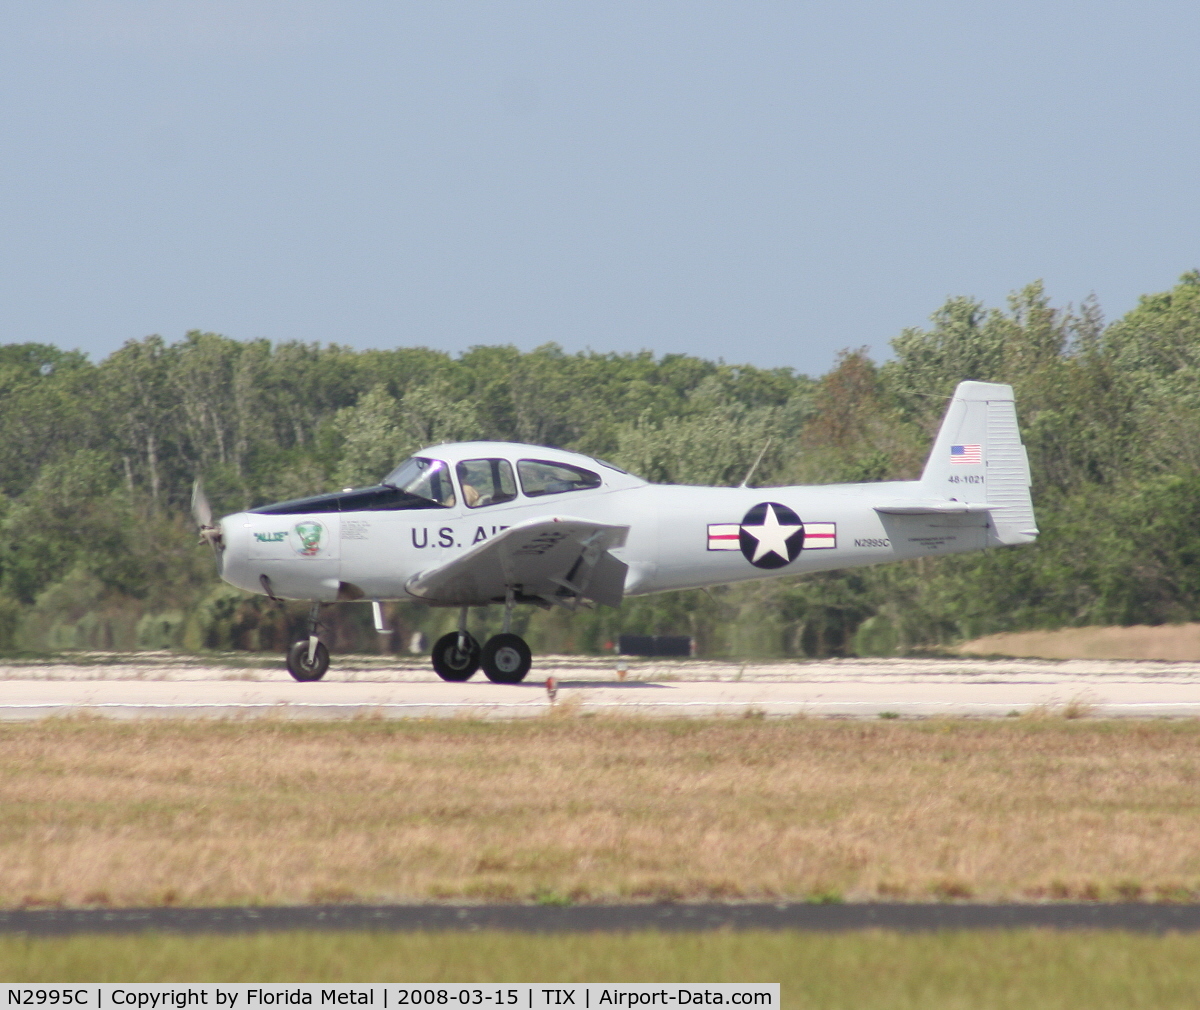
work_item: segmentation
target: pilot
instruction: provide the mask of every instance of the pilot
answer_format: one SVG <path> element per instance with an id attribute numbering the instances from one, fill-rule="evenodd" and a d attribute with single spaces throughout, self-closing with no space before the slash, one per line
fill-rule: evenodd
<path id="1" fill-rule="evenodd" d="M 471 485 L 466 483 L 462 483 L 462 490 L 465 503 L 467 507 L 474 508 L 479 502 L 481 496 L 477 489 Z"/>
<path id="2" fill-rule="evenodd" d="M 453 484 L 448 475 L 439 464 L 429 476 L 431 493 L 427 496 L 447 507 L 452 507 L 456 501 Z"/>

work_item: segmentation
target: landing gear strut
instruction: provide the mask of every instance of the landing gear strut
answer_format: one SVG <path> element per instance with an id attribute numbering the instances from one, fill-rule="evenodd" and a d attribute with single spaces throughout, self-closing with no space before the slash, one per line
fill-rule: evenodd
<path id="1" fill-rule="evenodd" d="M 432 651 L 432 660 L 435 671 L 443 680 L 457 682 L 469 680 L 481 666 L 490 682 L 504 684 L 516 684 L 524 680 L 532 664 L 531 651 L 523 639 L 510 631 L 512 614 L 516 599 L 515 587 L 509 587 L 506 592 L 503 632 L 492 637 L 482 646 L 467 630 L 468 607 L 461 607 L 458 630 L 445 635 L 436 642 Z"/>
<path id="2" fill-rule="evenodd" d="M 320 602 L 313 602 L 309 617 L 309 636 L 292 644 L 287 653 L 287 668 L 292 677 L 298 681 L 318 681 L 323 677 L 329 667 L 329 655 L 327 647 L 318 640 Z"/>
<path id="3" fill-rule="evenodd" d="M 516 684 L 523 680 L 531 667 L 532 659 L 530 648 L 521 637 L 510 632 L 512 612 L 515 602 L 515 593 L 513 587 L 508 587 L 506 593 L 504 622 L 502 632 L 489 639 L 482 649 L 481 664 L 488 679 L 495 683 Z"/>

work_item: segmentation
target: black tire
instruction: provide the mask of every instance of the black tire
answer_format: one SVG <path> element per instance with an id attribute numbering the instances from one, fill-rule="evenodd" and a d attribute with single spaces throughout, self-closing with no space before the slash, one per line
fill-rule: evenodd
<path id="1" fill-rule="evenodd" d="M 451 632 L 440 638 L 432 648 L 432 661 L 434 669 L 443 680 L 453 682 L 463 682 L 469 680 L 479 668 L 481 650 L 478 641 L 470 635 L 466 635 L 466 650 L 460 650 L 458 646 L 459 632 Z"/>
<path id="2" fill-rule="evenodd" d="M 287 653 L 287 669 L 295 680 L 305 682 L 320 680 L 326 673 L 330 660 L 328 649 L 323 643 L 318 642 L 311 665 L 309 661 L 309 639 L 302 639 L 292 644 Z"/>
<path id="3" fill-rule="evenodd" d="M 514 684 L 522 682 L 530 669 L 532 662 L 531 650 L 520 636 L 513 634 L 499 634 L 489 639 L 482 649 L 481 663 L 488 679 L 495 683 Z"/>

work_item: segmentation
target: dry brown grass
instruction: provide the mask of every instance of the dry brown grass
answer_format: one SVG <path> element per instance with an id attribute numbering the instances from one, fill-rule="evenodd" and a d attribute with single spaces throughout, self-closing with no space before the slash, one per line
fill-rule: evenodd
<path id="1" fill-rule="evenodd" d="M 191 723 L 78 720 L 0 726 L 0 901 L 4 906 L 408 900 L 645 900 L 801 897 L 1198 899 L 1200 889 L 1200 725 L 1193 722 L 1109 722 L 1055 718 L 993 722 L 840 722 L 813 720 L 608 721 L 567 716 L 526 722 Z"/>

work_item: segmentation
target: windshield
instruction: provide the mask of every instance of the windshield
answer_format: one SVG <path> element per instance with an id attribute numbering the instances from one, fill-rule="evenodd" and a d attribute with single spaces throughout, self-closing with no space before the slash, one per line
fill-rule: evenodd
<path id="1" fill-rule="evenodd" d="M 419 457 L 412 457 L 401 464 L 385 478 L 382 483 L 435 502 L 447 507 L 455 505 L 455 494 L 447 465 L 443 461 Z"/>

